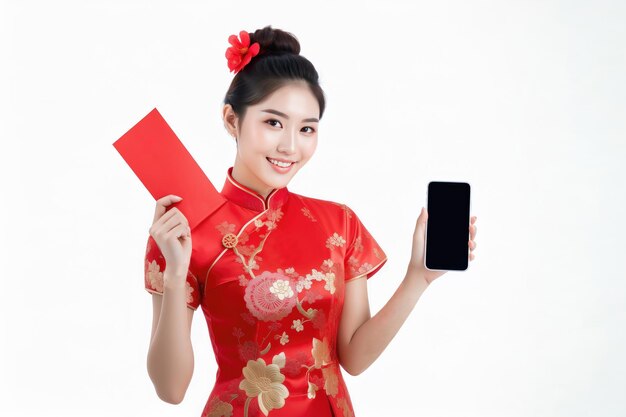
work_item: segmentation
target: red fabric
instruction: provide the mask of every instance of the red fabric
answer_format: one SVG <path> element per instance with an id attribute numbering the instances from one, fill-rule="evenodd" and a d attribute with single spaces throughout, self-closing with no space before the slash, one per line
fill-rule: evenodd
<path id="1" fill-rule="evenodd" d="M 343 304 L 346 281 L 364 275 L 369 279 L 387 262 L 387 256 L 353 211 L 344 204 L 302 196 L 283 188 L 273 190 L 267 199 L 235 181 L 230 167 L 221 193 L 228 201 L 192 231 L 192 253 L 187 280 L 188 294 L 187 305 L 194 310 L 201 307 L 207 322 L 211 341 L 218 365 L 215 383 L 202 413 L 202 417 L 217 416 L 247 417 L 264 415 L 274 417 L 288 416 L 317 417 L 333 416 L 354 417 L 354 411 L 337 357 L 336 337 Z M 162 292 L 162 278 L 165 262 L 154 240 L 149 236 L 145 259 L 145 289 L 154 293 Z"/>

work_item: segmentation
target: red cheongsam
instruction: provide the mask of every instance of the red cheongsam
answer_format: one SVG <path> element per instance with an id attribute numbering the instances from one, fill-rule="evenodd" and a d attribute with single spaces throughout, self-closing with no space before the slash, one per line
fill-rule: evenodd
<path id="1" fill-rule="evenodd" d="M 363 276 L 372 277 L 387 260 L 387 256 L 353 211 L 344 204 L 302 196 L 288 191 L 287 187 L 272 190 L 267 199 L 233 179 L 230 166 L 221 194 L 227 201 L 192 231 L 192 252 L 187 279 L 187 306 L 195 310 L 201 306 L 206 320 L 218 367 L 215 384 L 203 410 L 202 417 L 250 417 L 263 415 L 273 417 L 354 417 L 353 406 L 339 366 L 336 344 L 338 327 L 344 300 L 345 282 Z M 154 239 L 149 235 L 145 257 L 145 288 L 152 293 L 162 293 L 165 261 Z"/>

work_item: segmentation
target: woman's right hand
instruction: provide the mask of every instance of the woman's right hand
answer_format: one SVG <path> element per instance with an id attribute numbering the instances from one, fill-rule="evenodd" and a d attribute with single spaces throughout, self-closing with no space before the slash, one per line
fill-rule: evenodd
<path id="1" fill-rule="evenodd" d="M 165 259 L 166 266 L 166 270 L 173 272 L 173 277 L 179 277 L 185 281 L 189 266 L 191 254 L 192 244 L 190 229 L 186 218 L 181 211 L 174 207 L 168 210 L 166 208 L 173 203 L 181 201 L 181 197 L 170 194 L 156 201 L 156 205 L 153 223 L 150 228 L 149 233 L 156 242 Z"/>

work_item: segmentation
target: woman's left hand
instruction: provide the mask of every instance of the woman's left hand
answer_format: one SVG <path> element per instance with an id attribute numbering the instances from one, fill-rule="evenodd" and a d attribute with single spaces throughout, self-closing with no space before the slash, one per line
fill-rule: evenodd
<path id="1" fill-rule="evenodd" d="M 432 271 L 425 268 L 424 263 L 424 251 L 426 228 L 428 214 L 426 209 L 422 207 L 422 211 L 418 217 L 413 239 L 413 247 L 411 259 L 409 267 L 415 269 L 420 275 L 424 277 L 425 281 L 429 284 L 433 281 L 447 272 L 448 271 Z M 470 261 L 474 260 L 475 256 L 472 252 L 476 247 L 475 237 L 477 230 L 475 223 L 478 217 L 472 215 L 470 227 L 469 226 L 470 238 L 468 244 L 470 251 L 468 256 Z"/>

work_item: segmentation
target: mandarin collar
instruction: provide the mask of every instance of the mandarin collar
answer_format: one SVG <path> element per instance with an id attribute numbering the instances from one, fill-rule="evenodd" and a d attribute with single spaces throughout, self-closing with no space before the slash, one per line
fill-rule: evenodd
<path id="1" fill-rule="evenodd" d="M 252 210 L 260 212 L 269 209 L 275 209 L 283 205 L 287 199 L 289 193 L 287 187 L 272 190 L 265 199 L 258 193 L 235 180 L 232 175 L 233 166 L 227 169 L 227 174 L 221 194 L 229 200 L 239 205 Z"/>

